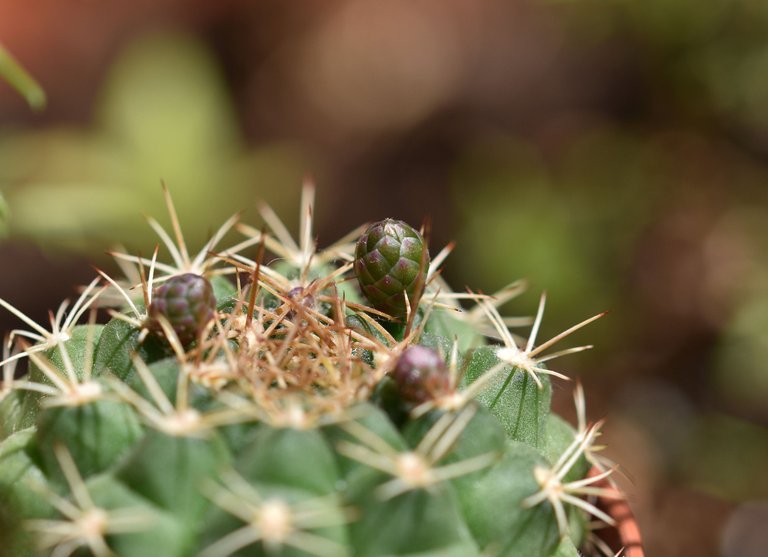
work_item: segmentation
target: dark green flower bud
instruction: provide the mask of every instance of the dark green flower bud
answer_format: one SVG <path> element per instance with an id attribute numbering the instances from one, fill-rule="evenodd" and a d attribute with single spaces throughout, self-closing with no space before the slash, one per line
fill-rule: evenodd
<path id="1" fill-rule="evenodd" d="M 414 345 L 409 347 L 403 352 L 391 374 L 392 378 L 397 385 L 401 396 L 407 402 L 418 404 L 428 401 L 448 393 L 450 389 L 450 379 L 446 365 L 442 357 L 434 350 L 424 346 Z"/>
<path id="2" fill-rule="evenodd" d="M 154 289 L 149 312 L 151 327 L 156 330 L 161 330 L 158 319 L 161 315 L 167 320 L 184 346 L 196 340 L 201 332 L 216 316 L 216 300 L 212 286 L 208 280 L 198 274 L 187 273 L 172 277 Z"/>
<path id="3" fill-rule="evenodd" d="M 412 306 L 418 301 L 422 293 L 429 264 L 429 255 L 421 235 L 409 225 L 399 220 L 385 219 L 370 226 L 359 239 L 356 248 L 354 267 L 361 289 L 374 308 L 400 319 L 406 316 L 406 295 Z"/>

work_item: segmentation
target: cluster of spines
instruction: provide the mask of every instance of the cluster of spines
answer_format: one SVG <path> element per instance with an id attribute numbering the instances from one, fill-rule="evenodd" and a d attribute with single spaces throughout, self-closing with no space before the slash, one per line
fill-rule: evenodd
<path id="1" fill-rule="evenodd" d="M 171 264 L 124 254 L 114 254 L 127 268 L 128 283 L 101 272 L 67 313 L 65 304 L 52 317 L 49 332 L 1 299 L 1 303 L 33 329 L 11 333 L 3 364 L 0 460 L 17 464 L 24 476 L 22 489 L 0 484 L 33 519 L 25 524 L 34 532 L 49 530 L 40 540 L 40 549 L 58 557 L 86 548 L 98 557 L 120 552 L 133 556 L 148 543 L 165 543 L 170 554 L 216 557 L 264 550 L 279 555 L 285 547 L 320 556 L 407 554 L 408 543 L 444 554 L 552 555 L 573 530 L 580 517 L 575 508 L 610 523 L 588 497 L 617 495 L 615 490 L 595 486 L 612 472 L 595 453 L 600 424 L 587 427 L 582 410 L 577 433 L 546 434 L 558 423 L 548 416 L 549 376 L 568 378 L 543 366 L 544 361 L 589 347 L 579 347 L 544 356 L 542 352 L 598 315 L 536 347 L 535 343 L 545 304 L 543 297 L 528 340 L 523 344 L 506 328 L 521 321 L 501 318 L 497 306 L 522 290 L 517 284 L 493 296 L 451 293 L 437 271 L 450 247 L 431 261 L 407 245 L 418 233 L 406 233 L 402 295 L 383 294 L 377 309 L 377 294 L 365 301 L 347 281 L 353 260 L 364 260 L 360 245 L 388 251 L 384 227 L 357 230 L 324 251 L 317 252 L 311 235 L 312 190 L 306 189 L 299 242 L 295 242 L 269 208 L 262 209 L 270 233 L 228 221 L 195 257 L 190 256 L 167 190 L 174 239 L 154 221 L 150 221 L 171 254 Z M 394 512 L 436 514 L 421 533 L 403 520 L 400 534 L 377 523 Z M 93 308 L 117 299 L 122 308 L 106 326 L 95 324 Z M 233 226 L 246 235 L 246 241 L 216 253 L 216 245 Z M 201 520 L 207 512 L 208 533 L 190 541 L 187 520 Z M 388 382 L 392 386 L 396 406 L 371 407 Z M 177 481 L 175 494 L 162 485 L 163 473 L 173 478 L 175 467 L 189 469 Z M 27 355 L 31 361 L 29 376 L 14 378 L 13 365 Z M 198 285 L 193 312 L 184 306 L 189 285 Z M 283 260 L 274 266 L 263 264 L 265 248 Z M 587 462 L 603 467 L 596 477 L 583 477 Z M 477 309 L 459 312 L 461 298 L 475 301 Z M 515 537 L 500 531 L 503 525 L 521 527 Z M 502 345 L 484 345 L 483 334 L 502 340 Z M 244 248 L 258 247 L 255 260 L 242 255 Z M 392 539 L 369 535 L 379 527 Z M 182 305 L 169 313 L 167 299 Z M 116 427 L 110 439 L 98 430 Z M 508 493 L 510 501 L 498 501 L 499 493 Z M 89 324 L 78 324 L 91 309 Z M 407 321 L 405 329 L 386 324 Z M 535 519 L 537 527 L 519 525 Z"/>

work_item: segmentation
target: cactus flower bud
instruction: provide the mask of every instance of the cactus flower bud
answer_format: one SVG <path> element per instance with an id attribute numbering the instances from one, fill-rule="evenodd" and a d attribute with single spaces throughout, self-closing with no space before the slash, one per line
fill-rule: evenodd
<path id="1" fill-rule="evenodd" d="M 443 358 L 433 349 L 418 345 L 413 345 L 406 349 L 400 357 L 391 375 L 398 387 L 400 394 L 405 401 L 417 404 L 433 399 L 448 392 L 450 388 L 450 381 L 448 372 Z"/>
<path id="2" fill-rule="evenodd" d="M 154 290 L 149 312 L 151 327 L 156 330 L 160 330 L 158 319 L 162 315 L 171 326 L 182 344 L 186 345 L 194 341 L 205 327 L 216 317 L 216 300 L 212 286 L 208 280 L 198 274 L 188 273 L 172 277 L 163 283 Z"/>
<path id="3" fill-rule="evenodd" d="M 310 290 L 300 286 L 296 286 L 287 292 L 287 297 L 293 301 L 296 305 L 293 307 L 298 307 L 299 305 L 308 310 L 315 310 L 316 301 Z M 287 319 L 292 320 L 296 317 L 297 309 L 291 309 L 286 315 Z"/>
<path id="4" fill-rule="evenodd" d="M 375 308 L 397 318 L 402 318 L 407 315 L 406 295 L 412 306 L 421 297 L 429 261 L 429 255 L 421 235 L 409 225 L 399 220 L 387 219 L 373 224 L 362 234 L 357 243 L 355 255 L 354 268 L 362 291 Z"/>

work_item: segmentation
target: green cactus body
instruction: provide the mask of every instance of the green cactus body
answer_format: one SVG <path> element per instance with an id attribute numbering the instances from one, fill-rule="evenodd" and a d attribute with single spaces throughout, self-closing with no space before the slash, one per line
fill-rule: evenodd
<path id="1" fill-rule="evenodd" d="M 66 330 L 6 353 L 0 392 L 0 520 L 14 525 L 1 534 L 15 556 L 76 555 L 135 557 L 226 557 L 231 556 L 318 557 L 555 557 L 583 544 L 588 513 L 605 518 L 582 494 L 588 467 L 602 463 L 591 447 L 598 428 L 581 425 L 578 431 L 550 413 L 551 372 L 541 366 L 533 338 L 526 347 L 516 345 L 489 297 L 471 299 L 483 312 L 446 312 L 435 305 L 441 295 L 423 280 L 429 258 L 419 234 L 405 224 L 388 219 L 367 229 L 356 245 L 348 242 L 315 257 L 309 241 L 294 255 L 293 246 L 264 242 L 298 262 L 288 277 L 277 267 L 260 269 L 259 283 L 237 288 L 222 282 L 225 262 L 197 261 L 204 273 L 160 277 L 147 315 L 141 319 L 119 313 L 106 325 L 66 323 Z M 386 329 L 375 312 L 359 303 L 361 292 L 378 311 L 403 318 L 405 298 L 418 304 L 417 317 L 406 337 Z M 349 278 L 342 262 L 352 260 L 361 291 L 348 298 Z M 233 272 L 254 271 L 257 261 L 242 253 Z M 12 365 L 22 357 L 30 358 L 29 375 L 15 378 Z M 502 344 L 485 340 L 488 327 L 495 328 Z M 219 304 L 206 274 L 213 274 Z M 164 342 L 171 332 L 180 342 Z"/>

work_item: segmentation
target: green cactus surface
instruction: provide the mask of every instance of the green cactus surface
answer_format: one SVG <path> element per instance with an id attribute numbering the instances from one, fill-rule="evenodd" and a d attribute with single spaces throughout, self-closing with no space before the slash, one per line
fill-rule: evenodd
<path id="1" fill-rule="evenodd" d="M 579 423 L 574 428 L 550 412 L 551 380 L 566 384 L 567 377 L 544 366 L 555 358 L 587 347 L 550 352 L 550 347 L 597 315 L 546 342 L 536 343 L 544 299 L 530 329 L 512 334 L 496 306 L 512 296 L 509 288 L 494 296 L 451 292 L 430 261 L 423 238 L 408 225 L 390 219 L 358 231 L 320 251 L 312 238 L 313 189 L 305 187 L 298 242 L 265 207 L 266 231 L 229 220 L 195 256 L 188 255 L 172 204 L 167 201 L 177 233 L 160 235 L 171 258 L 115 254 L 129 271 L 122 280 L 101 272 L 72 305 L 63 304 L 46 329 L 1 298 L 0 305 L 24 323 L 6 342 L 0 372 L 0 554 L 15 556 L 223 557 L 234 556 L 305 557 L 555 557 L 598 546 L 590 524 L 613 521 L 595 504 L 594 496 L 618 496 L 606 483 L 612 471 L 598 453 L 599 425 L 586 422 L 582 389 L 574 390 Z M 244 235 L 225 250 L 215 245 L 234 232 Z M 389 326 L 409 313 L 409 327 Z M 277 263 L 266 266 L 264 252 L 277 256 Z"/>

